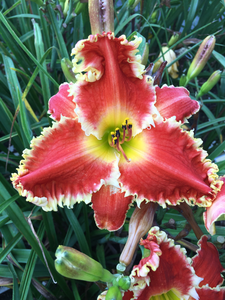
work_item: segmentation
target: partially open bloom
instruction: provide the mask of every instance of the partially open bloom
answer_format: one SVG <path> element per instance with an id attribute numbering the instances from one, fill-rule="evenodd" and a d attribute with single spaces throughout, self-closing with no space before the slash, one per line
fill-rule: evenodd
<path id="1" fill-rule="evenodd" d="M 12 175 L 14 187 L 31 202 L 42 207 L 46 211 L 57 210 L 57 205 L 72 208 L 74 204 L 79 202 L 92 203 L 98 227 L 115 230 L 122 226 L 128 209 L 132 202 L 155 201 L 164 207 L 168 204 L 176 205 L 183 201 L 201 206 L 209 207 L 223 184 L 216 174 L 218 167 L 206 158 L 207 153 L 200 148 L 201 140 L 193 138 L 193 132 L 185 132 L 179 127 L 184 121 L 199 109 L 199 103 L 190 99 L 188 91 L 182 87 L 177 88 L 165 85 L 161 88 L 152 85 L 152 77 L 144 75 L 144 66 L 140 64 L 141 56 L 137 55 L 140 39 L 136 38 L 129 43 L 124 35 L 116 39 L 111 32 L 89 36 L 88 40 L 80 40 L 72 51 L 73 59 L 73 71 L 78 74 L 76 83 L 62 84 L 58 93 L 49 100 L 49 112 L 55 121 L 52 128 L 45 128 L 41 136 L 31 140 L 31 150 L 24 150 L 24 159 L 19 166 L 18 173 Z"/>
<path id="2" fill-rule="evenodd" d="M 162 51 L 164 55 L 164 59 L 162 56 L 162 55 L 161 51 L 159 55 L 160 59 L 155 63 L 155 70 L 154 68 L 153 72 L 156 71 L 163 61 L 167 61 L 168 64 L 172 63 L 175 59 L 176 61 L 176 56 L 175 52 L 167 47 L 162 47 Z M 178 72 L 178 62 L 174 62 L 168 69 L 168 72 L 171 77 L 175 79 L 179 76 Z"/>
<path id="3" fill-rule="evenodd" d="M 133 267 L 131 274 L 131 288 L 123 294 L 123 300 L 129 300 L 133 299 L 144 300 L 166 299 L 170 300 L 174 299 L 179 300 L 199 300 L 214 299 L 223 300 L 225 296 L 225 288 L 221 288 L 223 281 L 221 274 L 224 270 L 220 262 L 218 252 L 215 246 L 211 243 L 207 241 L 207 237 L 203 236 L 199 242 L 200 249 L 197 251 L 197 255 L 192 260 L 186 256 L 186 250 L 173 243 L 175 242 L 167 237 L 165 232 L 160 231 L 158 227 L 153 227 L 149 232 L 147 239 L 141 240 L 140 244 L 144 246 L 144 254 L 138 265 Z M 99 297 L 98 300 L 106 299 L 103 292 Z"/>

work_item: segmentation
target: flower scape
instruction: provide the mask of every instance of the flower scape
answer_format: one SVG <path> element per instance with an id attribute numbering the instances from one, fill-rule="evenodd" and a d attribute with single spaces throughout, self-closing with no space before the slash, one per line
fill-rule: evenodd
<path id="1" fill-rule="evenodd" d="M 163 85 L 161 88 L 153 84 L 153 78 L 145 73 L 138 50 L 141 39 L 137 37 L 129 42 L 124 35 L 116 38 L 112 32 L 100 34 L 90 35 L 88 39 L 79 41 L 72 51 L 73 59 L 73 71 L 76 75 L 76 83 L 65 83 L 60 86 L 59 92 L 49 100 L 49 113 L 54 121 L 52 128 L 45 128 L 41 136 L 33 138 L 30 150 L 25 150 L 17 173 L 12 174 L 13 186 L 30 202 L 41 207 L 46 211 L 57 211 L 57 206 L 72 208 L 74 204 L 83 201 L 87 204 L 92 203 L 96 223 L 99 228 L 111 231 L 119 229 L 123 225 L 128 208 L 136 201 L 138 207 L 144 201 L 157 203 L 163 207 L 167 205 L 177 205 L 184 201 L 190 205 L 196 205 L 207 208 L 204 217 L 207 230 L 214 234 L 214 222 L 225 212 L 223 183 L 224 179 L 217 176 L 218 167 L 207 158 L 207 152 L 201 148 L 202 140 L 194 138 L 193 132 L 184 131 L 181 126 L 188 118 L 199 110 L 198 102 L 191 99 L 186 88 Z"/>

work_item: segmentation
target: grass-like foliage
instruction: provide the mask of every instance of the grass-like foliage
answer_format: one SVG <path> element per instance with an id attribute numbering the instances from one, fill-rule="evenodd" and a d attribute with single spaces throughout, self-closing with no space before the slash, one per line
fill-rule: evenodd
<path id="1" fill-rule="evenodd" d="M 71 59 L 71 50 L 77 42 L 91 34 L 87 2 L 76 0 L 65 1 L 19 0 L 2 0 L 0 15 L 0 173 L 0 286 L 6 286 L 11 289 L 6 293 L 0 294 L 1 300 L 8 295 L 14 300 L 51 299 L 96 299 L 99 292 L 106 287 L 101 283 L 88 283 L 64 278 L 54 268 L 54 254 L 58 244 L 73 247 L 97 260 L 106 268 L 111 271 L 115 268 L 127 235 L 129 219 L 134 208 L 129 210 L 125 224 L 118 232 L 111 232 L 98 229 L 95 224 L 92 209 L 84 203 L 76 204 L 72 210 L 59 208 L 58 212 L 47 212 L 25 201 L 11 185 L 10 176 L 18 166 L 23 150 L 29 148 L 31 137 L 40 135 L 43 128 L 51 125 L 52 121 L 47 113 L 49 98 L 57 93 L 60 84 L 67 81 L 61 67 L 62 58 Z M 148 66 L 150 62 L 156 62 L 163 46 L 167 45 L 174 32 L 179 34 L 179 40 L 171 46 L 176 54 L 176 59 L 166 66 L 162 82 L 170 85 L 179 86 L 182 82 L 202 40 L 209 35 L 215 35 L 216 39 L 215 49 L 201 73 L 186 85 L 195 100 L 200 88 L 212 73 L 225 67 L 225 28 L 225 1 L 214 0 L 210 1 L 198 0 L 146 0 L 138 1 L 114 0 L 114 23 L 116 36 L 124 34 L 128 37 L 135 31 L 142 35 L 149 44 Z M 195 129 L 195 136 L 203 140 L 203 147 L 209 154 L 209 158 L 217 163 L 219 168 L 219 175 L 225 175 L 225 160 L 222 154 L 225 149 L 224 133 L 225 123 L 225 74 L 223 71 L 220 81 L 206 94 L 198 99 L 202 105 L 198 115 L 192 118 L 187 126 Z M 194 254 L 197 239 L 184 218 L 177 210 L 160 208 L 156 213 L 155 224 L 166 230 L 179 243 L 188 249 L 190 255 Z M 224 221 L 217 222 L 217 233 L 210 238 L 219 250 L 221 262 L 225 268 L 225 250 Z M 207 234 L 202 218 L 203 208 L 193 208 L 195 218 L 202 231 Z M 55 283 L 50 276 L 39 244 L 28 221 L 29 217 L 39 238 Z M 175 61 L 179 61 L 179 76 L 175 79 L 171 79 L 168 69 Z"/>

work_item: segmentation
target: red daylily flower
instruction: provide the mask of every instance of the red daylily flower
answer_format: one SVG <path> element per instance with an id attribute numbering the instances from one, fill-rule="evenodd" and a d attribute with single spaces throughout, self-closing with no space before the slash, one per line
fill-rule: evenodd
<path id="1" fill-rule="evenodd" d="M 99 227 L 114 231 L 123 225 L 127 211 L 134 200 L 139 204 L 143 201 L 156 201 L 164 207 L 168 204 L 175 205 L 182 201 L 201 206 L 210 206 L 222 184 L 217 175 L 217 166 L 206 159 L 207 153 L 200 148 L 201 140 L 193 138 L 193 133 L 184 132 L 179 126 L 200 108 L 198 102 L 190 99 L 188 91 L 182 87 L 164 86 L 160 88 L 153 85 L 152 77 L 144 75 L 144 66 L 140 63 L 141 57 L 137 54 L 140 37 L 129 43 L 124 35 L 116 39 L 111 32 L 89 36 L 89 38 L 78 42 L 72 52 L 75 73 L 79 73 L 75 84 L 62 84 L 57 94 L 49 100 L 49 112 L 55 121 L 52 128 L 45 129 L 40 137 L 34 138 L 31 142 L 31 150 L 24 150 L 24 159 L 19 166 L 18 173 L 12 175 L 13 186 L 29 201 L 40 206 L 46 211 L 57 210 L 57 205 L 71 207 L 79 201 L 92 202 L 96 222 Z"/>
<path id="2" fill-rule="evenodd" d="M 197 251 L 197 255 L 192 259 L 186 257 L 186 250 L 173 243 L 175 242 L 167 237 L 165 232 L 160 231 L 158 227 L 153 227 L 149 232 L 147 239 L 141 240 L 140 244 L 144 246 L 144 258 L 142 258 L 138 265 L 133 268 L 131 275 L 131 287 L 123 294 L 123 300 L 129 300 L 133 299 L 144 300 L 166 299 L 171 300 L 201 300 L 216 299 L 223 300 L 225 296 L 225 288 L 222 288 L 223 278 L 220 273 L 225 271 L 220 263 L 218 252 L 216 248 L 212 243 L 208 242 L 206 236 L 202 237 L 198 244 L 201 248 Z M 105 300 L 105 292 L 98 297 L 98 300 Z"/>
<path id="3" fill-rule="evenodd" d="M 219 191 L 215 200 L 213 201 L 211 206 L 206 208 L 206 212 L 204 214 L 204 220 L 206 228 L 212 235 L 215 234 L 215 224 L 214 224 L 219 218 L 220 217 L 225 214 L 225 185 L 223 184 L 221 191 Z M 220 178 L 223 182 L 225 182 L 225 176 Z"/>

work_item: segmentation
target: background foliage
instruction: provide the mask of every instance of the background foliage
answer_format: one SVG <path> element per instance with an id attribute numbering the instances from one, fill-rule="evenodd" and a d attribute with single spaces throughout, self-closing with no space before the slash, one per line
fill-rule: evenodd
<path id="1" fill-rule="evenodd" d="M 131 216 L 133 209 L 129 211 L 126 223 L 119 231 L 111 233 L 105 230 L 99 230 L 94 223 L 92 209 L 84 204 L 76 204 L 73 210 L 59 208 L 58 212 L 45 212 L 29 203 L 19 196 L 10 183 L 10 175 L 18 166 L 24 148 L 28 148 L 32 137 L 40 134 L 44 126 L 50 126 L 52 122 L 47 113 L 49 97 L 57 93 L 59 85 L 66 81 L 61 66 L 61 59 L 70 57 L 71 50 L 78 40 L 85 38 L 91 33 L 89 20 L 87 3 L 81 3 L 77 0 L 64 1 L 20 0 L 2 0 L 0 16 L 0 188 L 0 285 L 11 287 L 10 291 L 0 296 L 16 299 L 96 299 L 100 289 L 105 287 L 98 284 L 67 280 L 57 273 L 54 268 L 54 252 L 59 244 L 74 247 L 96 259 L 105 267 L 112 271 L 118 262 L 118 258 L 127 235 L 129 217 Z M 148 64 L 156 61 L 163 44 L 167 44 L 173 33 L 180 33 L 179 41 L 174 45 L 180 72 L 178 79 L 171 79 L 166 68 L 162 83 L 179 86 L 180 77 L 185 74 L 201 42 L 207 35 L 214 34 L 217 40 L 215 49 L 210 59 L 200 75 L 187 86 L 193 99 L 201 86 L 214 71 L 225 67 L 225 31 L 224 27 L 225 17 L 225 1 L 214 0 L 210 1 L 200 0 L 151 0 L 133 1 L 115 0 L 115 35 L 125 34 L 129 36 L 134 31 L 138 31 L 149 44 L 149 55 Z M 221 81 L 206 95 L 200 101 L 202 105 L 199 115 L 187 126 L 196 128 L 196 137 L 202 138 L 204 149 L 208 151 L 210 159 L 217 161 L 220 176 L 225 174 L 225 160 L 222 154 L 225 148 L 224 134 L 225 120 L 225 74 L 222 73 Z M 159 209 L 154 222 L 188 249 L 189 255 L 193 255 L 197 239 L 182 215 L 172 209 Z M 225 268 L 225 254 L 224 221 L 217 223 L 217 234 L 210 238 L 219 250 L 221 261 Z M 56 284 L 52 280 L 46 267 L 42 252 L 27 220 L 32 210 L 31 220 L 43 247 L 50 268 Z M 194 208 L 195 217 L 203 232 L 207 234 L 202 221 L 203 208 Z"/>

